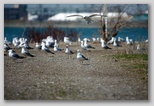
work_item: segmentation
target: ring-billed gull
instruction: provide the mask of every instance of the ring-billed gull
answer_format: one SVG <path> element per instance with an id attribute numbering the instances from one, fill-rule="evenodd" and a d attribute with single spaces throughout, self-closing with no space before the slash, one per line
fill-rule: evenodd
<path id="1" fill-rule="evenodd" d="M 86 48 L 90 48 L 95 49 L 95 47 L 94 47 L 89 44 L 88 45 L 88 40 L 86 40 L 84 41 L 84 45 Z"/>
<path id="2" fill-rule="evenodd" d="M 82 49 L 90 52 L 90 50 L 84 46 L 84 41 L 81 41 L 81 47 Z"/>
<path id="3" fill-rule="evenodd" d="M 54 54 L 53 52 L 52 52 L 46 47 L 45 42 L 42 42 L 42 45 L 41 50 L 46 52 Z"/>
<path id="4" fill-rule="evenodd" d="M 13 58 L 14 59 L 21 59 L 25 57 L 20 56 L 14 51 L 11 49 L 7 51 L 10 51 L 8 53 L 9 57 Z"/>
<path id="5" fill-rule="evenodd" d="M 81 62 L 79 63 L 84 63 L 82 62 L 89 59 L 87 58 L 82 54 L 81 53 L 79 49 L 77 51 L 77 59 Z"/>
<path id="6" fill-rule="evenodd" d="M 105 49 L 112 49 L 106 45 L 106 43 L 102 38 L 101 40 L 101 47 Z"/>
<path id="7" fill-rule="evenodd" d="M 35 56 L 30 53 L 29 53 L 28 49 L 27 51 L 25 47 L 22 47 L 21 52 L 22 54 L 26 56 L 35 57 Z"/>
<path id="8" fill-rule="evenodd" d="M 71 52 L 73 51 L 69 49 L 68 45 L 66 45 L 66 48 L 65 53 L 68 54 L 68 55 L 70 59 L 70 55 L 75 53 Z"/>

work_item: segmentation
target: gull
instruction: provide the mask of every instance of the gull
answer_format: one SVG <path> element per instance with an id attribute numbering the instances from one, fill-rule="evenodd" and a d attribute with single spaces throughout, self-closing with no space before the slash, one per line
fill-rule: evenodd
<path id="1" fill-rule="evenodd" d="M 77 59 L 81 62 L 79 63 L 84 63 L 82 62 L 89 59 L 87 58 L 82 54 L 81 55 L 79 48 L 77 51 Z"/>
<path id="2" fill-rule="evenodd" d="M 23 47 L 23 43 L 24 45 L 27 49 L 33 49 L 33 48 L 29 46 L 28 41 L 28 39 L 26 38 L 20 37 L 22 38 L 19 38 L 20 45 L 19 43 L 18 48 L 22 48 Z"/>
<path id="3" fill-rule="evenodd" d="M 137 50 L 140 50 L 141 48 L 139 44 L 137 46 Z"/>
<path id="4" fill-rule="evenodd" d="M 119 45 L 116 40 L 116 38 L 114 38 L 113 45 L 115 47 L 119 47 Z"/>
<path id="5" fill-rule="evenodd" d="M 115 39 L 113 43 L 114 47 L 118 47 L 118 45 Z"/>
<path id="6" fill-rule="evenodd" d="M 24 46 L 23 46 L 21 50 L 21 53 L 26 56 L 35 57 L 35 56 L 28 52 Z"/>
<path id="7" fill-rule="evenodd" d="M 4 42 L 4 51 L 11 49 L 8 45 L 8 44 Z"/>
<path id="8" fill-rule="evenodd" d="M 138 44 L 137 46 L 137 50 L 140 51 L 140 50 L 144 50 L 146 49 L 140 46 L 142 45 Z"/>
<path id="9" fill-rule="evenodd" d="M 132 43 L 131 39 L 127 39 L 126 42 L 128 45 L 132 45 L 133 41 Z"/>
<path id="10" fill-rule="evenodd" d="M 41 49 L 41 45 L 38 44 L 38 41 L 35 45 L 35 46 L 37 49 Z"/>
<path id="11" fill-rule="evenodd" d="M 8 53 L 9 57 L 13 58 L 14 59 L 21 59 L 25 57 L 20 56 L 14 51 L 11 49 L 7 51 L 10 51 Z"/>
<path id="12" fill-rule="evenodd" d="M 91 40 L 87 38 L 84 38 L 83 41 L 86 41 L 86 39 L 89 43 Z"/>
<path id="13" fill-rule="evenodd" d="M 13 38 L 13 41 L 12 42 L 15 47 L 18 48 L 18 47 L 20 43 L 17 37 Z"/>
<path id="14" fill-rule="evenodd" d="M 148 39 L 144 41 L 147 43 L 148 41 Z"/>
<path id="15" fill-rule="evenodd" d="M 118 42 L 122 42 L 120 41 L 124 42 L 124 39 L 120 37 L 118 37 Z"/>
<path id="16" fill-rule="evenodd" d="M 59 46 L 57 42 L 57 40 L 55 40 L 54 45 L 55 46 L 58 48 Z"/>
<path id="17" fill-rule="evenodd" d="M 29 46 L 28 42 L 23 43 L 25 44 L 26 49 L 33 49 L 33 48 Z"/>
<path id="18" fill-rule="evenodd" d="M 84 42 L 82 40 L 81 42 L 81 47 L 83 50 L 90 51 L 89 49 L 84 46 Z"/>
<path id="19" fill-rule="evenodd" d="M 96 40 L 96 38 L 93 37 L 92 40 L 94 43 Z"/>
<path id="20" fill-rule="evenodd" d="M 67 44 L 66 47 L 65 53 L 68 54 L 68 55 L 70 59 L 70 55 L 73 54 L 74 54 L 69 48 Z"/>
<path id="21" fill-rule="evenodd" d="M 88 44 L 88 40 L 86 40 L 84 41 L 84 45 L 86 48 L 90 48 L 95 49 L 95 48 Z"/>
<path id="22" fill-rule="evenodd" d="M 66 44 L 70 44 L 71 46 L 71 42 L 69 37 L 65 36 L 64 39 L 64 43 Z"/>
<path id="23" fill-rule="evenodd" d="M 112 36 L 111 40 L 108 41 L 107 44 L 112 44 L 113 43 L 115 38 L 113 37 Z"/>
<path id="24" fill-rule="evenodd" d="M 101 47 L 105 49 L 112 49 L 106 45 L 106 43 L 102 38 L 101 40 Z"/>
<path id="25" fill-rule="evenodd" d="M 54 46 L 54 51 L 61 51 L 65 49 L 60 48 L 55 45 Z"/>
<path id="26" fill-rule="evenodd" d="M 4 39 L 4 43 L 8 44 L 8 45 L 12 43 L 8 41 L 6 36 Z"/>
<path id="27" fill-rule="evenodd" d="M 55 44 L 53 37 L 52 36 L 48 36 L 44 41 L 46 42 L 46 46 L 49 47 L 53 48 L 54 46 L 54 42 Z"/>
<path id="28" fill-rule="evenodd" d="M 45 45 L 45 42 L 42 42 L 42 45 L 41 50 L 45 51 L 46 52 L 54 54 L 54 53 L 49 50 Z"/>
<path id="29" fill-rule="evenodd" d="M 91 23 L 92 19 L 91 18 L 95 16 L 102 16 L 98 14 L 93 14 L 89 16 L 76 15 L 70 15 L 66 17 L 72 17 L 77 16 L 81 18 L 82 18 L 87 21 L 87 24 Z"/>
<path id="30" fill-rule="evenodd" d="M 82 39 L 78 38 L 78 42 L 81 42 L 81 40 Z"/>
<path id="31" fill-rule="evenodd" d="M 100 39 L 100 38 L 96 38 L 96 39 L 99 43 Z"/>
<path id="32" fill-rule="evenodd" d="M 24 47 L 27 49 L 33 49 L 33 48 L 29 46 L 28 42 L 23 42 L 20 46 L 21 48 Z"/>
<path id="33" fill-rule="evenodd" d="M 46 42 L 46 46 L 49 47 L 53 48 L 54 47 L 54 43 L 51 43 L 47 38 Z"/>

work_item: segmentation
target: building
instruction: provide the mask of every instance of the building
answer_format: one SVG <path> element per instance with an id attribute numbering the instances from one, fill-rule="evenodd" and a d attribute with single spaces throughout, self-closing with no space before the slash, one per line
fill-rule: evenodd
<path id="1" fill-rule="evenodd" d="M 27 20 L 27 12 L 26 8 L 27 10 L 27 5 L 21 4 L 9 4 L 11 5 L 7 4 L 7 6 L 5 6 L 6 4 L 4 6 L 4 20 Z"/>

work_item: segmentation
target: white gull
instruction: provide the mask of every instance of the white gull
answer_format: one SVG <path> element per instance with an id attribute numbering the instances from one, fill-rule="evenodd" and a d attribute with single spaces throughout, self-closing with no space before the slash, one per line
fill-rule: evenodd
<path id="1" fill-rule="evenodd" d="M 42 45 L 41 50 L 46 52 L 54 54 L 53 52 L 52 52 L 46 47 L 45 42 L 42 42 Z"/>
<path id="2" fill-rule="evenodd" d="M 82 62 L 89 59 L 87 58 L 82 54 L 81 55 L 79 48 L 77 51 L 77 58 L 81 64 L 82 63 L 84 63 Z"/>
<path id="3" fill-rule="evenodd" d="M 11 49 L 7 51 L 10 51 L 8 53 L 9 57 L 13 58 L 14 59 L 21 59 L 25 57 L 20 56 L 14 51 Z"/>
<path id="4" fill-rule="evenodd" d="M 28 52 L 30 51 L 26 50 L 27 49 L 23 46 L 21 50 L 21 53 L 26 56 L 35 57 L 35 56 Z"/>
<path id="5" fill-rule="evenodd" d="M 70 59 L 70 55 L 75 53 L 71 52 L 73 51 L 69 49 L 68 45 L 66 45 L 66 48 L 65 53 L 68 54 L 68 55 Z"/>

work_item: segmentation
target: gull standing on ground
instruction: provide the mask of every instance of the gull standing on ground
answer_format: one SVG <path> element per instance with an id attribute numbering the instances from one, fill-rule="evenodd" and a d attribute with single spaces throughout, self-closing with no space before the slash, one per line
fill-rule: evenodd
<path id="1" fill-rule="evenodd" d="M 141 48 L 139 43 L 137 46 L 137 50 L 140 50 Z"/>
<path id="2" fill-rule="evenodd" d="M 84 45 L 86 48 L 90 48 L 95 49 L 95 47 L 94 47 L 89 44 L 88 45 L 88 40 L 86 40 L 84 41 Z"/>
<path id="3" fill-rule="evenodd" d="M 116 38 L 114 38 L 113 46 L 115 47 L 119 47 L 119 43 L 118 45 Z"/>
<path id="4" fill-rule="evenodd" d="M 57 42 L 57 40 L 55 40 L 54 47 L 55 45 L 58 49 L 59 47 L 59 46 Z"/>
<path id="5" fill-rule="evenodd" d="M 35 57 L 35 56 L 30 53 L 25 49 L 27 48 L 23 46 L 21 50 L 21 53 L 26 56 Z"/>
<path id="6" fill-rule="evenodd" d="M 61 48 L 60 48 L 55 45 L 54 46 L 54 51 L 57 51 L 55 52 L 60 51 L 65 50 Z"/>
<path id="7" fill-rule="evenodd" d="M 69 48 L 67 44 L 66 47 L 65 53 L 68 54 L 69 59 L 70 57 L 71 56 L 69 55 L 74 54 Z"/>
<path id="8" fill-rule="evenodd" d="M 79 48 L 77 51 L 77 58 L 81 64 L 82 63 L 84 63 L 82 62 L 89 59 L 87 58 L 82 54 L 81 55 Z"/>
<path id="9" fill-rule="evenodd" d="M 88 24 L 92 22 L 92 19 L 91 18 L 95 16 L 101 16 L 98 14 L 93 14 L 89 16 L 76 15 L 70 15 L 66 17 L 72 17 L 77 16 L 81 18 L 82 18 L 87 21 L 87 25 Z"/>
<path id="10" fill-rule="evenodd" d="M 84 41 L 81 41 L 81 47 L 82 49 L 90 52 L 90 50 L 84 46 Z"/>
<path id="11" fill-rule="evenodd" d="M 11 49 L 8 44 L 4 42 L 4 51 L 6 51 L 10 49 Z"/>
<path id="12" fill-rule="evenodd" d="M 102 38 L 101 40 L 101 47 L 105 49 L 112 49 L 106 45 L 106 43 Z"/>
<path id="13" fill-rule="evenodd" d="M 132 43 L 129 38 L 126 42 L 128 45 L 132 45 Z"/>
<path id="14" fill-rule="evenodd" d="M 57 44 L 57 40 L 55 40 L 54 49 L 54 51 L 61 51 L 65 49 L 59 48 L 58 42 Z"/>
<path id="15" fill-rule="evenodd" d="M 37 49 L 41 49 L 41 45 L 38 44 L 38 41 L 35 45 L 35 46 Z"/>
<path id="16" fill-rule="evenodd" d="M 45 42 L 42 42 L 42 45 L 41 50 L 42 50 L 46 52 L 54 54 L 54 53 L 49 50 L 46 46 Z"/>
<path id="17" fill-rule="evenodd" d="M 9 57 L 11 57 L 13 59 L 21 59 L 25 57 L 20 56 L 14 51 L 11 49 L 7 51 L 10 51 L 8 53 Z"/>

